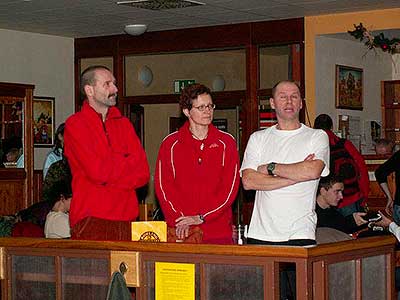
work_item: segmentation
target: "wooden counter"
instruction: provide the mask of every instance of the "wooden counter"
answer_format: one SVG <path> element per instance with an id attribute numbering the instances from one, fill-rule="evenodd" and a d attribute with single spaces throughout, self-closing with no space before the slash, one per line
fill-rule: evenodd
<path id="1" fill-rule="evenodd" d="M 123 262 L 128 266 L 126 277 L 133 287 L 137 300 L 155 299 L 155 262 L 166 262 L 191 264 L 195 266 L 195 299 L 203 300 L 234 299 L 279 299 L 280 273 L 283 265 L 292 265 L 295 269 L 297 299 L 361 299 L 366 293 L 375 295 L 376 299 L 392 299 L 394 292 L 394 247 L 395 239 L 391 236 L 382 236 L 316 246 L 308 248 L 246 245 L 240 246 L 211 245 L 199 244 L 79 241 L 18 238 L 0 238 L 0 252 L 2 287 L 2 299 L 23 299 L 25 290 L 34 295 L 33 290 L 38 286 L 55 299 L 63 299 L 64 295 L 74 296 L 74 300 L 85 299 L 103 299 L 111 273 Z M 349 282 L 341 280 L 344 275 Z M 129 279 L 133 274 L 133 281 Z"/>

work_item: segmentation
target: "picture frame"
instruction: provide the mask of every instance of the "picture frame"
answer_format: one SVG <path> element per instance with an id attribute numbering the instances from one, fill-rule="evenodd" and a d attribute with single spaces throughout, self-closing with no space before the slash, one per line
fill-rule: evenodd
<path id="1" fill-rule="evenodd" d="M 335 93 L 336 103 L 336 108 L 348 109 L 355 110 L 363 110 L 363 69 L 359 68 L 341 65 L 336 65 L 336 70 L 335 85 L 336 89 Z"/>
<path id="2" fill-rule="evenodd" d="M 34 147 L 50 147 L 54 146 L 54 132 L 55 128 L 54 123 L 54 117 L 55 111 L 54 106 L 55 102 L 55 98 L 53 97 L 33 96 L 33 133 Z"/>

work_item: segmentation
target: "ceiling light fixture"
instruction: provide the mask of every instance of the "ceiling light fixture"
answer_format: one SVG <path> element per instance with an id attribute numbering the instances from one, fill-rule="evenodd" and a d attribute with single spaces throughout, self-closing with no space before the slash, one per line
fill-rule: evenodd
<path id="1" fill-rule="evenodd" d="M 147 25 L 145 24 L 134 24 L 130 25 L 126 25 L 124 29 L 125 32 L 130 35 L 137 36 L 143 34 L 147 29 Z"/>
<path id="2" fill-rule="evenodd" d="M 132 0 L 130 1 L 119 1 L 115 3 L 118 5 L 124 5 L 142 9 L 156 10 L 177 9 L 190 7 L 200 5 L 204 5 L 206 4 L 198 1 L 190 0 Z"/>

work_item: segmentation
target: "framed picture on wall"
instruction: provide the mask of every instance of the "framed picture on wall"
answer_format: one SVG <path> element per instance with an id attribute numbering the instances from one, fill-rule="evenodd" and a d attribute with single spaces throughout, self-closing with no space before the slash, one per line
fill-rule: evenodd
<path id="1" fill-rule="evenodd" d="M 359 68 L 352 67 L 340 65 L 336 65 L 336 78 L 335 82 L 336 92 L 336 108 L 348 109 L 359 110 L 363 110 L 363 70 Z"/>
<path id="2" fill-rule="evenodd" d="M 50 147 L 54 146 L 54 114 L 55 112 L 54 107 L 55 97 L 46 97 L 34 96 L 33 101 L 33 123 L 34 147 Z"/>

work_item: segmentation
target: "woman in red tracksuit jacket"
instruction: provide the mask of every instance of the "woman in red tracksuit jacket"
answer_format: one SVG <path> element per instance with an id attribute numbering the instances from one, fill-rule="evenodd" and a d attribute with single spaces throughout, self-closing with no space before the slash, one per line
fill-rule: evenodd
<path id="1" fill-rule="evenodd" d="M 203 85 L 195 84 L 188 87 L 182 91 L 180 105 L 188 120 L 179 130 L 167 136 L 161 145 L 156 165 L 155 180 L 155 189 L 162 210 L 169 227 L 175 227 L 177 237 L 183 239 L 188 235 L 191 226 L 198 226 L 203 230 L 203 243 L 232 244 L 232 204 L 236 197 L 239 184 L 239 158 L 236 143 L 233 137 L 229 134 L 219 130 L 211 124 L 215 106 L 212 102 L 209 89 Z"/>

